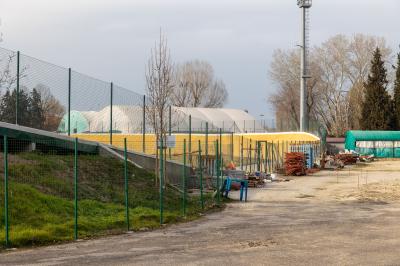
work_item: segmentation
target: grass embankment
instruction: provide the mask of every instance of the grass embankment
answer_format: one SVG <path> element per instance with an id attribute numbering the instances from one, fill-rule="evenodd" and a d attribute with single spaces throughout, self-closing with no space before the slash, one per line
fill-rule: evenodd
<path id="1" fill-rule="evenodd" d="M 42 154 L 35 152 L 9 155 L 9 185 L 10 239 L 12 246 L 41 245 L 56 242 L 72 240 L 74 229 L 74 215 L 73 156 L 67 155 Z M 78 165 L 78 195 L 79 199 L 78 208 L 78 224 L 79 238 L 122 232 L 126 230 L 124 196 L 124 180 L 123 163 L 117 160 L 98 156 L 80 155 Z M 128 166 L 129 186 L 130 230 L 150 229 L 159 227 L 159 189 L 154 183 L 154 175 L 130 165 Z M 164 223 L 172 223 L 182 221 L 181 204 L 181 194 L 167 187 L 164 194 Z M 0 202 L 0 246 L 5 242 L 4 215 L 4 192 L 3 167 L 1 167 Z M 187 219 L 192 219 L 199 215 L 201 208 L 199 197 L 195 196 L 189 196 L 187 204 Z M 206 194 L 207 208 L 212 206 L 211 196 Z"/>

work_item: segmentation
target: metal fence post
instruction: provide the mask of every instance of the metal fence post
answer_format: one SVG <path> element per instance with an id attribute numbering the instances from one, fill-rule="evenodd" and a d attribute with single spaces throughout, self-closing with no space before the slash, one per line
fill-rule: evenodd
<path id="1" fill-rule="evenodd" d="M 222 139 L 222 130 L 220 127 L 219 134 L 219 153 L 221 157 L 222 154 L 222 142 L 223 144 Z M 221 160 L 220 163 L 221 165 Z"/>
<path id="2" fill-rule="evenodd" d="M 235 133 L 231 132 L 231 147 L 230 151 L 231 155 L 231 160 L 233 163 L 234 159 L 234 134 Z"/>
<path id="3" fill-rule="evenodd" d="M 191 123 L 192 125 L 191 121 L 192 123 L 191 115 L 189 115 L 189 132 L 188 149 L 188 160 L 190 165 L 192 161 L 191 153 L 191 149 L 192 135 L 192 130 Z"/>
<path id="4" fill-rule="evenodd" d="M 78 238 L 78 138 L 75 138 L 74 145 L 74 239 L 77 240 Z"/>
<path id="5" fill-rule="evenodd" d="M 241 137 L 240 152 L 240 162 L 241 170 L 245 169 L 244 168 L 244 151 L 243 153 L 244 146 L 244 138 L 242 134 Z"/>
<path id="6" fill-rule="evenodd" d="M 20 51 L 17 51 L 17 66 L 16 89 L 16 104 L 15 109 L 16 107 L 15 114 L 15 124 L 17 124 L 18 126 L 19 120 L 18 122 L 19 110 L 19 103 L 20 85 Z"/>
<path id="7" fill-rule="evenodd" d="M 208 133 L 209 133 L 208 130 L 208 122 L 206 122 L 205 135 L 205 153 L 206 167 L 208 167 L 208 136 L 209 138 Z"/>
<path id="8" fill-rule="evenodd" d="M 113 128 L 113 82 L 111 82 L 110 85 L 110 144 L 112 145 Z"/>
<path id="9" fill-rule="evenodd" d="M 268 148 L 268 144 L 269 143 L 265 142 L 265 167 L 264 165 L 265 169 L 264 168 L 265 172 L 266 173 L 267 173 L 268 161 L 268 150 L 267 146 Z"/>
<path id="10" fill-rule="evenodd" d="M 257 146 L 257 171 L 259 171 L 260 173 L 261 169 L 261 142 L 259 141 L 255 142 L 257 143 L 256 148 Z"/>
<path id="11" fill-rule="evenodd" d="M 143 114 L 142 131 L 143 129 L 142 136 L 142 150 L 144 154 L 145 152 L 145 145 L 146 125 L 145 127 L 146 123 L 145 121 L 146 119 L 146 113 L 145 109 L 146 105 L 146 97 L 147 96 L 143 95 Z"/>
<path id="12" fill-rule="evenodd" d="M 71 120 L 71 68 L 69 68 L 68 71 L 68 136 L 70 136 L 70 127 L 71 123 L 70 118 Z M 90 131 L 90 126 L 89 129 Z"/>
<path id="13" fill-rule="evenodd" d="M 159 174 L 160 180 L 160 223 L 162 226 L 163 222 L 163 207 L 164 209 L 163 202 L 163 184 L 164 174 L 164 170 L 163 163 L 164 165 L 163 155 L 164 151 L 163 150 L 163 137 L 161 134 L 160 141 L 160 170 L 159 168 L 160 176 Z"/>
<path id="14" fill-rule="evenodd" d="M 186 169 L 186 139 L 184 139 L 183 148 L 183 167 L 182 184 L 182 214 L 185 218 L 186 214 L 186 174 L 187 176 Z"/>
<path id="15" fill-rule="evenodd" d="M 127 140 L 128 139 L 124 138 L 124 179 L 125 193 L 125 197 L 126 219 L 127 231 L 131 230 L 130 229 L 129 207 L 129 203 L 128 184 L 128 173 L 127 154 Z"/>
<path id="16" fill-rule="evenodd" d="M 5 246 L 9 248 L 9 219 L 8 198 L 8 149 L 8 138 L 5 134 L 4 139 L 4 212 L 5 232 Z"/>
<path id="17" fill-rule="evenodd" d="M 173 135 L 172 134 L 172 116 L 171 118 L 172 114 L 172 107 L 170 104 L 169 109 L 169 136 Z M 171 148 L 168 148 L 169 158 L 171 161 Z"/>
<path id="18" fill-rule="evenodd" d="M 271 166 L 271 173 L 274 172 L 274 149 L 275 151 L 274 147 L 274 143 L 272 140 L 271 149 L 271 161 L 272 159 Z"/>
<path id="19" fill-rule="evenodd" d="M 219 157 L 219 143 L 218 138 L 215 143 L 215 151 L 216 157 L 215 155 L 216 161 L 216 182 L 217 190 L 216 188 L 217 196 L 217 203 L 219 206 L 220 202 L 220 187 L 219 178 L 220 174 Z"/>
<path id="20" fill-rule="evenodd" d="M 202 209 L 204 209 L 204 205 L 203 190 L 203 168 L 201 150 L 201 142 L 202 141 L 198 140 L 198 148 L 199 166 L 200 184 L 200 193 L 201 205 Z"/>

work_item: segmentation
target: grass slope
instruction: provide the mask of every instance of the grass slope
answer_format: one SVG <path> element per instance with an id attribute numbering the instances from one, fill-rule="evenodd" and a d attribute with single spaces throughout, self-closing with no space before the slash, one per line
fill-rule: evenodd
<path id="1" fill-rule="evenodd" d="M 13 246 L 40 245 L 69 240 L 73 240 L 74 221 L 73 188 L 73 157 L 69 155 L 43 154 L 34 152 L 9 155 L 9 195 L 10 223 L 10 239 Z M 79 199 L 78 208 L 78 226 L 80 238 L 121 232 L 126 230 L 125 216 L 123 163 L 117 160 L 98 156 L 80 155 L 78 165 L 78 195 Z M 159 227 L 159 190 L 154 184 L 154 175 L 130 165 L 128 171 L 130 220 L 131 230 L 148 229 Z M 166 189 L 164 196 L 164 223 L 171 223 L 181 221 L 181 195 L 172 189 Z M 188 219 L 194 218 L 202 211 L 199 198 L 195 196 L 190 196 L 187 203 Z M 4 179 L 0 185 L 0 241 L 4 244 Z M 207 208 L 212 207 L 211 195 L 206 195 Z M 0 169 L 1 179 L 5 175 Z"/>

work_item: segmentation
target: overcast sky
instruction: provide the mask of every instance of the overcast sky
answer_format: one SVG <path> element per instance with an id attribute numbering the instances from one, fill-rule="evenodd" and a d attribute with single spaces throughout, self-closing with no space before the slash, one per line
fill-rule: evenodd
<path id="1" fill-rule="evenodd" d="M 173 60 L 178 63 L 186 60 L 199 59 L 209 61 L 214 67 L 216 76 L 220 78 L 226 83 L 229 94 L 228 107 L 246 109 L 257 118 L 262 113 L 268 118 L 272 118 L 273 114 L 266 100 L 269 94 L 274 91 L 274 84 L 268 79 L 268 70 L 273 50 L 279 48 L 287 49 L 295 47 L 300 38 L 300 13 L 295 0 L 134 0 L 127 1 L 117 0 L 103 1 L 99 0 L 0 0 L 0 15 L 2 22 L 0 29 L 3 34 L 3 41 L 0 45 L 60 65 L 65 66 L 101 79 L 114 82 L 131 90 L 144 93 L 144 69 L 151 48 L 158 36 L 160 27 L 167 36 Z M 395 51 L 400 41 L 400 0 L 314 0 L 311 10 L 311 21 L 310 44 L 315 45 L 338 33 L 350 35 L 357 33 L 371 34 L 385 37 Z"/>

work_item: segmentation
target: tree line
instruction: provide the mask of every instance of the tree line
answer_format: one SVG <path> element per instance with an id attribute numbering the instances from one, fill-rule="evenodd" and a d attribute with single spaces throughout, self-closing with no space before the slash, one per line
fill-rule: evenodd
<path id="1" fill-rule="evenodd" d="M 30 91 L 24 87 L 20 88 L 18 94 L 16 89 L 7 89 L 0 99 L 0 121 L 15 124 L 17 121 L 16 117 L 17 113 L 17 96 L 18 98 L 18 125 L 20 125 L 50 131 L 56 131 L 65 112 L 65 109 L 55 97 L 51 94 L 50 89 L 42 85 L 40 85 Z"/>
<path id="2" fill-rule="evenodd" d="M 387 45 L 384 38 L 359 34 L 348 37 L 340 34 L 330 38 L 322 44 L 311 49 L 309 55 L 309 66 L 311 77 L 307 83 L 307 99 L 308 115 L 311 121 L 315 121 L 326 129 L 331 136 L 343 136 L 348 129 L 397 129 L 399 125 L 394 114 L 400 107 L 395 107 L 397 102 L 395 89 L 399 82 L 394 80 L 395 70 L 400 68 L 392 65 L 392 51 Z M 268 98 L 276 113 L 277 128 L 281 130 L 297 130 L 299 126 L 299 117 L 300 57 L 298 49 L 289 50 L 275 50 L 269 74 L 278 89 Z M 373 116 L 381 122 L 374 122 Z"/>

